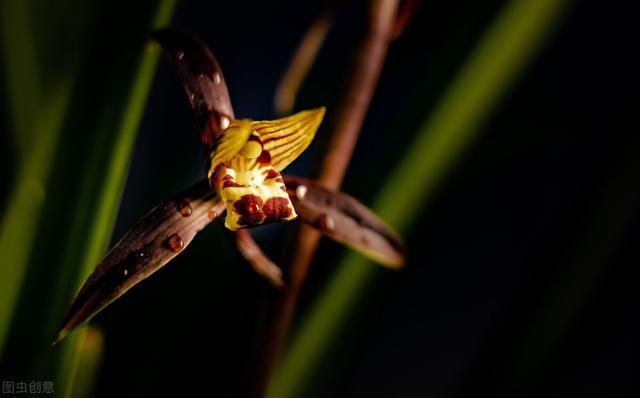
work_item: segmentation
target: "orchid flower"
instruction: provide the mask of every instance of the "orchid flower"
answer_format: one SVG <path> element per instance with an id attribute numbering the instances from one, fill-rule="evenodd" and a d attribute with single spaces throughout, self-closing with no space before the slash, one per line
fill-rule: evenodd
<path id="1" fill-rule="evenodd" d="M 211 162 L 209 172 L 210 184 L 225 202 L 227 213 L 225 225 L 228 229 L 235 231 L 243 227 L 259 225 L 265 222 L 288 221 L 297 217 L 280 172 L 284 168 L 302 153 L 311 142 L 325 112 L 325 108 L 318 108 L 273 121 L 265 121 L 237 120 L 232 122 L 222 134 L 211 152 Z"/>
<path id="2" fill-rule="evenodd" d="M 324 107 L 303 111 L 287 117 L 271 121 L 253 121 L 249 119 L 235 119 L 226 84 L 218 63 L 207 47 L 197 39 L 171 28 L 152 33 L 152 38 L 160 44 L 177 67 L 178 74 L 200 125 L 200 136 L 207 152 L 207 177 L 171 199 L 157 206 L 135 224 L 105 256 L 85 282 L 71 303 L 54 343 L 60 341 L 75 327 L 91 318 L 132 287 L 159 269 L 184 250 L 198 232 L 226 211 L 225 227 L 234 232 L 238 249 L 256 271 L 277 287 L 284 285 L 282 271 L 262 251 L 246 229 L 267 223 L 298 220 L 314 227 L 330 238 L 361 252 L 372 259 L 393 269 L 402 266 L 404 259 L 404 247 L 399 237 L 369 210 L 355 199 L 343 193 L 330 191 L 306 179 L 290 176 L 282 176 L 280 172 L 300 155 L 311 143 L 325 113 Z"/>

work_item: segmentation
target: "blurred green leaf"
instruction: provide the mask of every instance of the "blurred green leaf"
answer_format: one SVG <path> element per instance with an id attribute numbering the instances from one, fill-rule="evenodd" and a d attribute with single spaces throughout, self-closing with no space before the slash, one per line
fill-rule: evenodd
<path id="1" fill-rule="evenodd" d="M 526 67 L 555 25 L 563 11 L 570 2 L 566 0 L 513 0 L 507 3 L 469 57 L 430 116 L 421 127 L 415 140 L 376 198 L 373 208 L 382 218 L 402 231 L 406 231 L 424 208 L 435 187 L 446 175 L 481 130 L 483 123 Z M 348 318 L 356 299 L 370 283 L 377 269 L 361 256 L 350 252 L 343 260 L 322 294 L 304 317 L 302 324 L 272 381 L 268 396 L 281 398 L 285 397 L 304 396 L 304 389 L 311 385 L 310 377 L 320 365 L 322 357 L 334 340 L 342 325 Z M 405 182 L 408 175 L 412 175 L 412 185 Z"/>
<path id="2" fill-rule="evenodd" d="M 148 0 L 132 3 L 122 1 L 97 5 L 79 0 L 62 0 L 58 2 L 13 1 L 2 2 L 0 20 L 5 92 L 10 109 L 11 132 L 18 151 L 15 182 L 3 212 L 0 229 L 0 348 L 2 371 L 15 373 L 19 377 L 55 381 L 56 391 L 68 396 L 76 396 L 77 388 L 87 392 L 89 381 L 83 379 L 88 373 L 78 373 L 78 365 L 83 363 L 84 331 L 55 348 L 48 347 L 64 311 L 78 286 L 98 262 L 109 242 L 137 131 L 147 99 L 159 53 L 157 48 L 145 47 L 145 38 L 150 31 L 169 23 L 176 0 Z M 126 4 L 127 13 L 121 13 Z"/>
<path id="3" fill-rule="evenodd" d="M 104 164 L 98 157 L 87 167 L 82 192 L 83 196 L 77 205 L 71 233 L 63 259 L 62 264 L 76 264 L 77 268 L 71 271 L 68 276 L 75 279 L 75 287 L 79 286 L 99 262 L 107 247 L 117 212 L 119 201 L 127 174 L 129 162 L 138 128 L 144 109 L 158 59 L 159 49 L 154 46 L 139 54 L 134 76 L 125 95 L 124 100 L 115 95 L 112 101 L 123 104 L 120 115 L 113 114 L 109 115 L 115 122 L 115 129 L 107 134 L 113 140 L 101 150 L 108 155 Z M 61 357 L 63 365 L 59 367 L 57 381 L 59 385 L 67 386 L 65 396 L 73 396 L 73 381 L 84 383 L 76 377 L 81 356 L 81 344 L 86 335 L 85 331 L 63 343 L 64 351 Z M 175 0 L 160 0 L 150 23 L 149 32 L 169 23 L 175 4 Z M 46 330 L 54 330 L 62 315 L 60 311 L 71 298 L 68 289 L 63 288 L 67 284 L 66 277 L 53 301 L 52 314 L 56 314 L 50 321 Z M 95 185 L 96 180 L 101 182 Z"/>
<path id="4" fill-rule="evenodd" d="M 0 227 L 0 290 L 3 296 L 0 302 L 0 356 L 2 351 L 29 259 L 45 194 L 44 186 L 50 170 L 73 86 L 73 62 L 68 60 L 69 69 L 61 75 L 52 87 L 45 92 L 38 81 L 43 74 L 40 70 L 30 29 L 32 22 L 29 15 L 29 2 L 2 2 L 0 19 L 5 77 L 8 100 L 11 110 L 11 128 L 17 149 L 19 162 L 15 184 L 10 189 L 7 205 L 3 212 Z"/>
<path id="5" fill-rule="evenodd" d="M 74 378 L 69 383 L 70 389 L 68 389 L 66 395 L 78 398 L 91 397 L 94 383 L 99 371 L 101 362 L 104 352 L 104 338 L 102 332 L 95 327 L 89 326 L 84 332 L 83 337 L 78 345 L 78 351 L 77 372 Z"/>
<path id="6" fill-rule="evenodd" d="M 3 1 L 0 5 L 0 27 L 2 42 L 2 56 L 4 67 L 7 95 L 9 99 L 8 104 L 10 109 L 13 138 L 21 159 L 26 158 L 25 153 L 28 147 L 29 138 L 33 131 L 40 131 L 33 128 L 33 110 L 41 100 L 42 90 L 40 79 L 39 66 L 36 55 L 36 49 L 34 45 L 29 1 Z"/>

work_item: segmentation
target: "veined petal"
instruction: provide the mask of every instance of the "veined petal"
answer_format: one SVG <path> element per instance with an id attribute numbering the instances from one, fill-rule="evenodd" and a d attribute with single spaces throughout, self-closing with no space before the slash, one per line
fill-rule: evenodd
<path id="1" fill-rule="evenodd" d="M 297 217 L 286 190 L 280 171 L 298 156 L 310 144 L 325 113 L 325 107 L 304 111 L 288 117 L 272 121 L 259 121 L 239 120 L 231 122 L 229 128 L 225 130 L 212 151 L 209 178 L 212 187 L 219 193 L 227 207 L 225 226 L 232 231 L 271 222 L 292 220 Z"/>
<path id="2" fill-rule="evenodd" d="M 325 108 L 321 107 L 315 109 L 303 111 L 287 117 L 271 121 L 257 121 L 253 122 L 253 129 L 262 142 L 264 150 L 269 157 L 271 165 L 277 170 L 281 171 L 300 155 L 308 146 L 312 141 L 325 113 Z"/>
<path id="3" fill-rule="evenodd" d="M 227 129 L 222 134 L 216 143 L 214 143 L 214 148 L 211 154 L 211 162 L 208 177 L 211 178 L 212 174 L 215 170 L 217 166 L 223 163 L 231 161 L 243 148 L 247 142 L 253 130 L 252 123 L 249 119 L 241 119 L 232 121 Z"/>

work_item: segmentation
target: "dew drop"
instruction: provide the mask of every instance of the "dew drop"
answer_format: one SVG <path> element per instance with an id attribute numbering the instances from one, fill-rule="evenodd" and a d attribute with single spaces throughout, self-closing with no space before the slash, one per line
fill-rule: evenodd
<path id="1" fill-rule="evenodd" d="M 224 131 L 229 126 L 230 122 L 229 118 L 228 118 L 225 116 L 221 116 L 220 119 L 220 126 Z"/>
<path id="2" fill-rule="evenodd" d="M 177 54 L 177 58 L 178 60 L 182 60 L 183 59 L 185 54 L 184 53 L 183 51 L 179 51 Z"/>
<path id="3" fill-rule="evenodd" d="M 183 217 L 187 217 L 191 215 L 192 213 L 192 209 L 189 203 L 186 199 L 184 199 L 178 203 L 177 208 L 180 213 Z"/>
<path id="4" fill-rule="evenodd" d="M 127 276 L 128 274 L 128 270 L 126 269 L 125 268 L 123 274 L 124 272 L 124 276 Z"/>
<path id="5" fill-rule="evenodd" d="M 296 192 L 296 197 L 300 200 L 304 199 L 308 190 L 306 186 L 304 185 L 299 185 L 296 189 L 295 194 Z"/>
<path id="6" fill-rule="evenodd" d="M 326 214 L 322 214 L 315 220 L 313 224 L 319 229 L 323 231 L 333 231 L 335 228 L 335 223 L 333 219 Z"/>
<path id="7" fill-rule="evenodd" d="M 335 229 L 335 223 L 333 219 L 333 218 L 327 216 L 326 219 L 327 229 L 332 231 L 333 230 Z"/>
<path id="8" fill-rule="evenodd" d="M 166 243 L 169 249 L 170 249 L 175 252 L 178 252 L 182 250 L 184 246 L 184 242 L 181 237 L 177 234 L 172 234 L 168 239 Z"/>
<path id="9" fill-rule="evenodd" d="M 221 82 L 221 77 L 219 73 L 217 71 L 213 76 L 213 82 L 216 84 L 220 84 Z"/>
<path id="10" fill-rule="evenodd" d="M 212 210 L 208 210 L 207 214 L 209 218 L 209 219 L 213 220 L 213 219 L 217 218 L 218 215 L 216 211 Z"/>
<path id="11" fill-rule="evenodd" d="M 133 251 L 130 256 L 133 261 L 138 260 L 143 258 L 145 254 L 141 251 Z"/>

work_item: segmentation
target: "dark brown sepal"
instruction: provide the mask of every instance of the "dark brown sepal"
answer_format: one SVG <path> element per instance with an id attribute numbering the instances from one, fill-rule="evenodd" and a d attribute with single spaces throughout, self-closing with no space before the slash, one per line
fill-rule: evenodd
<path id="1" fill-rule="evenodd" d="M 391 268 L 398 268 L 403 265 L 405 256 L 405 248 L 399 236 L 370 210 L 352 197 L 343 193 L 328 190 L 309 180 L 291 176 L 284 176 L 284 180 L 293 205 L 301 221 L 314 227 L 328 237 L 346 245 L 372 259 Z"/>
<path id="2" fill-rule="evenodd" d="M 234 114 L 226 83 L 219 64 L 207 46 L 197 39 L 183 32 L 170 28 L 152 32 L 151 37 L 160 44 L 171 60 L 176 65 L 179 76 L 191 105 L 195 113 L 201 128 L 201 141 L 210 150 L 222 132 L 234 118 Z"/>
<path id="3" fill-rule="evenodd" d="M 86 281 L 70 305 L 54 343 L 59 341 L 78 325 L 88 320 L 135 285 L 159 269 L 184 250 L 198 232 L 215 219 L 211 214 L 220 215 L 224 210 L 224 205 L 210 188 L 207 180 L 203 180 L 189 188 L 172 199 L 156 207 L 135 224 L 106 255 Z M 190 210 L 185 212 L 187 205 Z"/>

